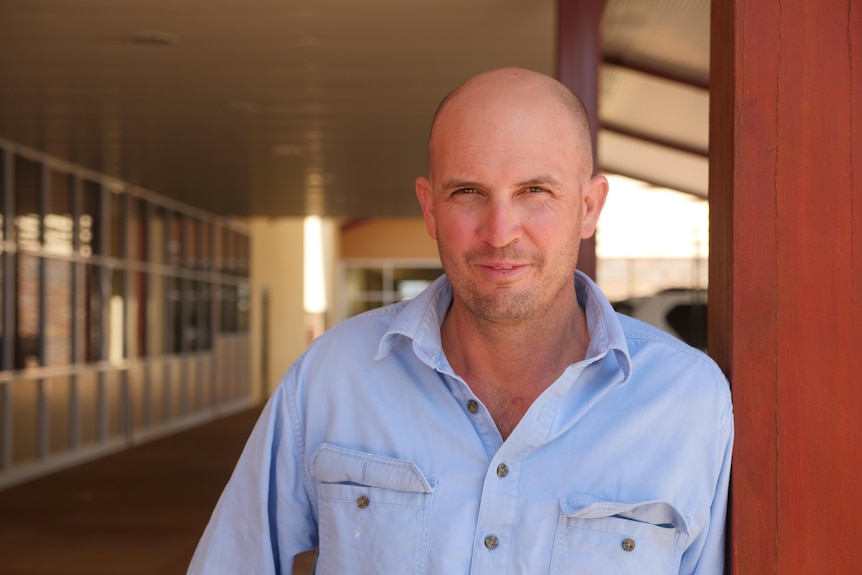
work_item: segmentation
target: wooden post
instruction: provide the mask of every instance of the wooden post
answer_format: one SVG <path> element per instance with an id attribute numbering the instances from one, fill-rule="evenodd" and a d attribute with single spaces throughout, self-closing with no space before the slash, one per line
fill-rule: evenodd
<path id="1" fill-rule="evenodd" d="M 598 107 L 598 77 L 601 60 L 601 46 L 600 29 L 603 0 L 558 0 L 557 6 L 558 38 L 557 63 L 557 76 L 559 80 L 577 94 L 583 101 L 591 122 L 593 149 L 597 152 L 594 156 L 594 166 L 598 165 L 597 153 Z M 596 248 L 595 235 L 581 242 L 577 268 L 594 279 L 596 278 Z"/>
<path id="2" fill-rule="evenodd" d="M 732 380 L 737 431 L 733 467 L 728 572 L 741 575 L 762 574 L 862 573 L 862 546 L 858 545 L 858 517 L 862 507 L 862 493 L 857 484 L 862 472 L 862 65 L 862 2 L 850 0 L 783 2 L 776 0 L 714 0 L 712 4 L 712 36 L 710 138 L 710 237 L 709 350 Z"/>

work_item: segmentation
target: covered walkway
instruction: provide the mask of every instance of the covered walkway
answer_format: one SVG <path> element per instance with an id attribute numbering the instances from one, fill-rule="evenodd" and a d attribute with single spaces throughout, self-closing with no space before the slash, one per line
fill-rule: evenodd
<path id="1" fill-rule="evenodd" d="M 152 441 L 101 459 L 0 491 L 0 573 L 7 575 L 150 575 L 183 574 L 219 495 L 230 474 L 260 409 L 255 407 L 162 439 Z M 297 575 L 309 573 L 307 561 L 296 568 Z"/>

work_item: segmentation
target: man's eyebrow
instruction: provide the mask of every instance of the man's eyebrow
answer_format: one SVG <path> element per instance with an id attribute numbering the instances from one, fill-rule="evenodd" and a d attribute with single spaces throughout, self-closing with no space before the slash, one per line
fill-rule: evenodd
<path id="1" fill-rule="evenodd" d="M 520 187 L 541 186 L 555 188 L 561 188 L 564 186 L 560 181 L 549 175 L 541 175 L 518 183 L 516 186 Z"/>
<path id="2" fill-rule="evenodd" d="M 563 184 L 555 178 L 549 175 L 540 175 L 516 183 L 513 187 L 520 188 L 534 186 L 542 186 L 554 188 L 562 188 Z M 483 188 L 482 184 L 476 181 L 452 178 L 443 182 L 440 188 L 446 190 L 450 189 L 471 188 Z"/>
<path id="3" fill-rule="evenodd" d="M 453 179 L 455 178 L 444 181 L 441 186 L 441 189 L 447 190 L 449 189 L 472 188 L 480 188 L 482 187 L 480 183 L 473 181 L 457 179 Z"/>

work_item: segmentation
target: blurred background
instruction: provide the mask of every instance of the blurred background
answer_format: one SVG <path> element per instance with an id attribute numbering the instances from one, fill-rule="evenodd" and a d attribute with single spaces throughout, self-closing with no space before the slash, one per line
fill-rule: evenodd
<path id="1" fill-rule="evenodd" d="M 582 49 L 559 15 L 571 2 L 546 0 L 328 0 L 7 0 L 0 5 L 0 249 L 0 573 L 181 573 L 262 401 L 311 339 L 349 315 L 413 296 L 441 273 L 435 245 L 427 236 L 413 192 L 413 180 L 425 171 L 427 133 L 436 104 L 451 88 L 478 72 L 501 66 L 520 66 L 557 76 L 562 50 Z M 705 347 L 708 228 L 709 1 L 705 0 L 608 0 L 591 3 L 599 15 L 593 61 L 598 168 L 611 180 L 611 193 L 595 240 L 595 277 L 619 310 L 649 321 L 699 347 Z"/>

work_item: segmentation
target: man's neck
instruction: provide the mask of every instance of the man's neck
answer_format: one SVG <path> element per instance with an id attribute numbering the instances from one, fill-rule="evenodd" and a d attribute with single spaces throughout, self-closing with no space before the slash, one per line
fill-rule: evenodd
<path id="1" fill-rule="evenodd" d="M 454 371 L 464 379 L 476 395 L 488 408 L 505 439 L 535 399 L 560 376 L 568 366 L 584 358 L 589 344 L 589 335 L 584 312 L 573 298 L 570 305 L 561 305 L 545 316 L 505 323 L 487 321 L 474 317 L 458 300 L 454 301 L 444 320 L 441 333 L 444 352 Z"/>

